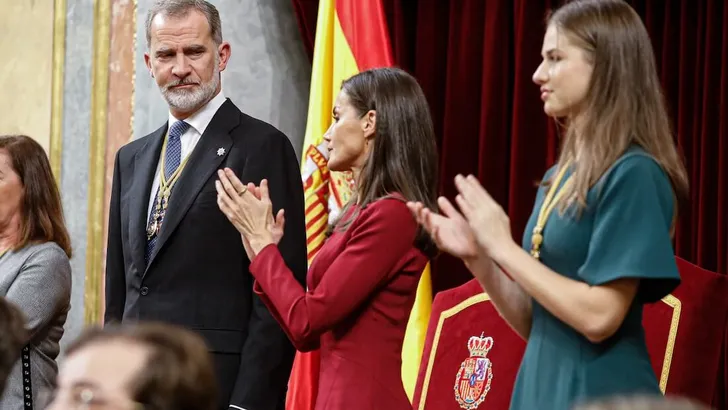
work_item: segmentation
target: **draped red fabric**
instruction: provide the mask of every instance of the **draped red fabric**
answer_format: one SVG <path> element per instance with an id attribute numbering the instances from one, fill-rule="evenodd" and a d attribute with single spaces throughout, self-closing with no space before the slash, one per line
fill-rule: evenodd
<path id="1" fill-rule="evenodd" d="M 313 53 L 317 20 L 318 4 L 318 0 L 292 0 L 295 15 L 299 28 L 301 34 L 302 42 L 311 60 L 313 57 Z"/>
<path id="2" fill-rule="evenodd" d="M 532 207 L 537 183 L 557 156 L 558 138 L 552 123 L 543 113 L 537 86 L 532 83 L 531 76 L 539 63 L 546 11 L 562 2 L 545 0 L 434 0 L 430 1 L 390 0 L 384 3 L 391 34 L 395 63 L 415 75 L 428 97 L 439 141 L 441 171 L 440 190 L 449 198 L 455 194 L 453 179 L 457 173 L 476 175 L 510 216 L 514 236 L 519 242 Z M 668 101 L 678 144 L 684 156 L 691 183 L 691 199 L 681 205 L 675 247 L 677 255 L 706 269 L 726 274 L 728 270 L 728 26 L 728 5 L 722 0 L 636 0 L 630 2 L 642 17 L 652 38 L 665 94 Z M 442 255 L 434 265 L 435 290 L 446 289 L 465 282 L 470 277 L 461 263 Z M 311 48 L 315 19 L 299 14 L 304 41 Z M 292 0 L 297 10 L 312 9 L 315 0 Z"/>
<path id="3" fill-rule="evenodd" d="M 390 41 L 382 3 L 378 1 L 357 2 L 349 0 L 336 0 L 335 5 L 336 14 L 340 21 L 342 30 L 360 71 L 380 67 L 387 67 L 393 65 Z"/>

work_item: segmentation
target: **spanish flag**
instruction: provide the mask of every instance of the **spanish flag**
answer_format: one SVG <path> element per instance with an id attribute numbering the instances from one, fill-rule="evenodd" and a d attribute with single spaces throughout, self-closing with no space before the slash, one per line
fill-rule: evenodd
<path id="1" fill-rule="evenodd" d="M 332 109 L 342 81 L 366 69 L 393 65 L 393 61 L 385 14 L 380 0 L 320 0 L 317 19 L 308 113 L 301 167 L 305 195 L 307 243 L 309 265 L 324 242 L 328 223 L 335 218 L 351 196 L 352 184 L 351 175 L 329 172 L 327 165 L 328 155 L 323 138 L 332 121 Z M 413 393 L 432 299 L 431 285 L 428 266 L 418 289 L 418 298 L 411 316 L 403 349 L 402 378 L 410 399 Z M 319 374 L 319 356 L 317 351 L 302 353 L 297 353 L 290 378 L 286 406 L 287 410 L 314 410 Z M 420 292 L 425 297 L 421 301 Z"/>

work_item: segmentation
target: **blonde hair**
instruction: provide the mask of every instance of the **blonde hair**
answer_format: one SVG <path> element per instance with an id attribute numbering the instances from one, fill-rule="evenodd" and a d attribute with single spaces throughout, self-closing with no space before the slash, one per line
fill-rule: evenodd
<path id="1" fill-rule="evenodd" d="M 588 191 L 598 180 L 632 144 L 637 144 L 656 160 L 670 178 L 676 200 L 687 197 L 689 184 L 686 170 L 675 145 L 665 102 L 656 68 L 654 54 L 648 33 L 639 16 L 626 2 L 619 0 L 577 0 L 560 7 L 546 21 L 584 50 L 587 59 L 593 66 L 588 92 L 580 107 L 578 132 L 572 118 L 566 123 L 561 152 L 558 162 L 559 168 L 573 163 L 573 182 L 566 192 L 560 205 L 562 211 L 575 202 L 579 211 L 585 208 Z"/>

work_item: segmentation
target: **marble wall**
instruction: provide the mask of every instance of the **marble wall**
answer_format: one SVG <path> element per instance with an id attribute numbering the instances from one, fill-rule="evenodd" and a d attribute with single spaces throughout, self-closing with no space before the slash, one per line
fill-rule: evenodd
<path id="1" fill-rule="evenodd" d="M 23 134 L 33 137 L 48 151 L 50 143 L 52 60 L 51 56 L 53 47 L 53 26 L 54 6 L 52 1 L 3 1 L 0 16 L 0 53 L 3 57 L 0 73 L 0 88 L 3 96 L 0 100 L 0 134 Z"/>
<path id="2" fill-rule="evenodd" d="M 310 65 L 303 46 L 290 0 L 218 0 L 212 1 L 221 13 L 223 31 L 223 39 L 231 44 L 232 54 L 226 70 L 222 73 L 223 91 L 243 112 L 271 123 L 285 133 L 291 140 L 300 157 L 304 135 L 310 76 Z M 158 128 L 167 118 L 167 107 L 144 63 L 144 54 L 146 49 L 145 15 L 154 0 L 139 0 L 137 24 L 135 103 L 134 114 L 134 137 L 138 138 Z"/>
<path id="3" fill-rule="evenodd" d="M 94 12 L 93 0 L 66 0 L 66 25 L 65 44 L 62 143 L 60 187 L 67 224 L 72 240 L 74 255 L 71 261 L 73 275 L 71 309 L 66 326 L 66 335 L 62 340 L 62 346 L 66 346 L 84 327 L 84 309 L 85 279 L 87 256 L 88 208 L 88 196 L 90 157 L 91 85 L 92 56 Z"/>
<path id="4" fill-rule="evenodd" d="M 72 305 L 62 343 L 63 348 L 88 324 L 102 317 L 106 222 L 114 154 L 122 145 L 155 129 L 167 118 L 166 106 L 145 67 L 143 55 L 146 50 L 144 16 L 154 0 L 30 0 L 9 2 L 12 13 L 22 13 L 24 21 L 34 21 L 33 30 L 12 20 L 4 11 L 0 17 L 0 50 L 3 54 L 23 56 L 4 64 L 0 74 L 0 87 L 16 90 L 13 95 L 34 94 L 21 108 L 16 101 L 0 100 L 0 131 L 13 130 L 3 122 L 14 118 L 6 112 L 17 113 L 14 124 L 26 125 L 27 133 L 44 136 L 47 149 L 51 125 L 51 72 L 61 72 L 62 96 L 57 105 L 61 121 L 58 140 L 60 151 L 56 165 L 67 223 L 74 247 Z M 232 58 L 223 76 L 223 91 L 245 112 L 271 123 L 287 134 L 300 156 L 304 133 L 311 67 L 302 45 L 290 0 L 212 0 L 222 14 L 224 39 L 232 45 Z M 61 11 L 62 37 L 60 67 L 55 66 L 50 56 L 53 44 L 54 6 Z M 17 52 L 20 42 L 10 40 L 32 30 L 36 50 Z M 29 80 L 18 83 L 18 73 L 23 73 Z M 18 62 L 25 62 L 25 68 L 18 68 Z"/>

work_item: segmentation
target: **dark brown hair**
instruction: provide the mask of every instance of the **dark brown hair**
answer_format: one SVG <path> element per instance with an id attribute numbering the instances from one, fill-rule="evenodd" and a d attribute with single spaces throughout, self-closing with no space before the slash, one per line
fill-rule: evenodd
<path id="1" fill-rule="evenodd" d="M 343 217 L 354 203 L 362 209 L 376 200 L 400 193 L 406 201 L 419 201 L 431 209 L 436 209 L 438 166 L 437 147 L 433 125 L 428 104 L 422 89 L 414 78 L 403 70 L 395 68 L 378 68 L 361 72 L 344 81 L 342 87 L 354 109 L 361 117 L 372 110 L 376 112 L 375 135 L 373 141 L 373 146 L 359 176 L 354 194 L 341 212 Z M 419 227 L 415 245 L 429 256 L 435 255 L 436 248 L 424 228 Z M 345 230 L 358 215 L 357 209 L 348 216 L 334 223 L 336 230 Z"/>
<path id="2" fill-rule="evenodd" d="M 61 200 L 59 190 L 51 170 L 48 158 L 43 148 L 33 139 L 24 135 L 0 136 L 0 149 L 6 150 L 12 161 L 12 168 L 19 177 L 24 189 L 24 195 L 22 207 L 22 223 L 19 240 L 14 249 L 20 249 L 33 242 L 54 242 L 62 248 L 69 258 L 73 255 L 69 235 L 65 225 Z"/>
<path id="3" fill-rule="evenodd" d="M 206 346 L 200 336 L 178 326 L 159 323 L 145 323 L 130 325 L 108 325 L 103 328 L 90 328 L 68 347 L 67 354 L 72 355 L 87 346 L 112 341 L 127 341 L 149 348 L 149 353 L 145 366 L 133 380 L 129 387 L 132 399 L 144 405 L 147 410 L 213 410 L 217 402 L 217 387 L 211 359 Z"/>
<path id="4" fill-rule="evenodd" d="M 688 176 L 674 141 L 655 61 L 654 53 L 648 33 L 638 14 L 626 2 L 619 0 L 575 0 L 566 4 L 551 14 L 546 21 L 584 51 L 586 59 L 593 67 L 588 92 L 583 105 L 583 112 L 579 113 L 579 131 L 575 129 L 573 122 L 567 124 L 558 166 L 574 161 L 573 184 L 560 204 L 562 210 L 573 200 L 581 210 L 585 207 L 587 192 L 617 159 L 633 144 L 637 144 L 653 157 L 669 176 L 677 199 L 684 199 L 688 192 Z"/>
<path id="5" fill-rule="evenodd" d="M 0 297 L 0 395 L 2 395 L 9 375 L 20 356 L 21 350 L 28 340 L 29 336 L 25 326 L 26 321 L 24 315 L 18 307 L 8 301 L 4 298 Z"/>

